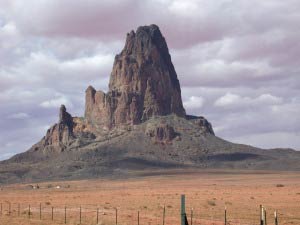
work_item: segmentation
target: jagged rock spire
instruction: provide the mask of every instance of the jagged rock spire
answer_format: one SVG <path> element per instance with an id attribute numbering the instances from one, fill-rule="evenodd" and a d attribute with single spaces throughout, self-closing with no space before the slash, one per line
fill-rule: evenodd
<path id="1" fill-rule="evenodd" d="M 86 92 L 86 105 L 85 116 L 87 120 L 98 125 L 103 125 L 110 128 L 122 124 L 138 124 L 156 115 L 166 115 L 174 113 L 180 116 L 185 116 L 185 111 L 182 103 L 180 86 L 165 39 L 156 25 L 142 26 L 138 28 L 136 32 L 132 31 L 127 34 L 126 42 L 124 48 L 120 54 L 116 55 L 109 83 L 109 90 L 107 94 L 101 91 L 97 91 L 93 88 L 89 87 Z"/>
<path id="2" fill-rule="evenodd" d="M 65 105 L 61 105 L 59 112 L 59 122 L 60 124 L 64 124 L 70 127 L 72 127 L 73 121 L 72 117 L 66 110 L 66 109 Z"/>

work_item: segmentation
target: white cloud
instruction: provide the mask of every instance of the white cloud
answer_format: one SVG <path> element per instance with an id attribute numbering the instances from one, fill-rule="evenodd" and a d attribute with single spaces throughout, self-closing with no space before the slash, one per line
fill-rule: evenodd
<path id="1" fill-rule="evenodd" d="M 189 110 L 198 109 L 202 107 L 204 103 L 204 98 L 202 97 L 194 96 L 190 96 L 188 100 L 183 102 L 185 108 Z"/>
<path id="2" fill-rule="evenodd" d="M 263 94 L 261 95 L 255 99 L 254 100 L 254 101 L 267 104 L 281 104 L 283 101 L 283 99 L 279 97 L 271 95 L 272 94 Z"/>
<path id="3" fill-rule="evenodd" d="M 40 103 L 40 106 L 46 108 L 59 108 L 62 104 L 67 106 L 68 108 L 72 108 L 73 106 L 72 102 L 65 96 L 61 95 L 58 95 L 58 96 L 52 99 L 44 101 L 45 102 Z"/>
<path id="4" fill-rule="evenodd" d="M 97 74 L 99 74 L 99 78 L 101 75 L 103 76 L 107 76 L 107 74 L 101 74 L 100 72 L 103 71 L 103 68 L 110 68 L 113 63 L 114 56 L 111 54 L 107 55 L 96 55 L 89 57 L 84 57 L 78 58 L 71 60 L 65 61 L 61 63 L 58 66 L 60 75 L 61 74 L 68 74 L 68 75 L 73 77 L 75 76 L 82 77 L 83 73 L 86 76 Z"/>
<path id="5" fill-rule="evenodd" d="M 215 101 L 215 106 L 225 106 L 241 103 L 242 99 L 243 100 L 239 95 L 229 93 L 225 93 L 227 94 L 221 97 Z"/>
<path id="6" fill-rule="evenodd" d="M 255 98 L 245 97 L 240 96 L 236 94 L 233 94 L 229 92 L 219 98 L 215 101 L 214 105 L 218 107 L 234 107 L 238 106 L 241 107 L 245 107 L 261 105 L 265 106 L 270 105 L 274 105 L 281 104 L 283 100 L 280 97 L 274 96 L 270 94 L 263 94 Z"/>
<path id="7" fill-rule="evenodd" d="M 10 119 L 25 119 L 29 118 L 29 115 L 27 113 L 21 112 L 20 113 L 16 113 L 9 116 L 7 117 Z"/>
<path id="8" fill-rule="evenodd" d="M 170 3 L 168 8 L 170 12 L 180 16 L 187 17 L 189 17 L 197 15 L 197 11 L 199 14 L 199 4 L 197 4 L 197 1 L 189 0 L 191 1 L 180 1 L 176 0 L 171 2 Z"/>
<path id="9" fill-rule="evenodd" d="M 9 22 L 2 26 L 2 28 L 0 23 L 0 49 L 2 48 L 7 49 L 16 45 L 19 40 L 19 34 L 17 29 L 14 23 L 13 22 Z"/>

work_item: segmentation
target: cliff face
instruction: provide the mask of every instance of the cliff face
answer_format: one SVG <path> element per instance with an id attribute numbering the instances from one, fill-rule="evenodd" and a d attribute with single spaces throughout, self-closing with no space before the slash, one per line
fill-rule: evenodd
<path id="1" fill-rule="evenodd" d="M 132 31 L 127 35 L 125 46 L 121 53 L 116 55 L 110 79 L 108 93 L 97 91 L 91 86 L 86 90 L 86 98 L 85 117 L 87 121 L 98 127 L 103 127 L 110 128 L 124 124 L 138 124 L 156 115 L 167 115 L 173 113 L 184 118 L 185 112 L 182 102 L 180 86 L 174 66 L 173 66 L 166 42 L 159 29 L 156 25 L 139 27 L 136 32 Z"/>

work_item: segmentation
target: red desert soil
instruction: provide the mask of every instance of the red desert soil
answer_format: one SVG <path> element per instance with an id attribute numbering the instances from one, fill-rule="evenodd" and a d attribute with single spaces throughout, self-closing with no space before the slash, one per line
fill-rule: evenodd
<path id="1" fill-rule="evenodd" d="M 0 224 L 10 225 L 43 224 L 65 224 L 65 205 L 67 210 L 66 219 L 67 224 L 79 224 L 79 208 L 82 207 L 82 217 L 81 224 L 96 225 L 97 209 L 99 207 L 99 224 L 108 225 L 115 224 L 115 208 L 118 208 L 118 225 L 130 225 L 137 224 L 137 215 L 139 210 L 141 225 L 155 225 L 162 224 L 163 207 L 165 206 L 166 212 L 165 225 L 179 225 L 180 211 L 180 195 L 185 193 L 188 219 L 190 221 L 190 212 L 193 207 L 193 225 L 200 224 L 224 224 L 224 209 L 226 205 L 229 224 L 258 224 L 259 218 L 259 204 L 265 205 L 267 211 L 269 224 L 274 224 L 273 214 L 276 209 L 279 215 L 279 224 L 300 224 L 300 173 L 294 172 L 235 171 L 186 171 L 178 170 L 162 174 L 158 173 L 133 179 L 123 180 L 89 180 L 39 183 L 39 189 L 32 189 L 29 184 L 23 184 L 5 185 L 1 187 L 0 198 L 2 205 L 2 213 L 0 217 Z M 51 214 L 52 206 L 54 211 L 54 221 L 51 220 Z M 42 217 L 40 221 L 40 202 L 42 207 Z M 30 219 L 28 213 L 29 203 L 31 210 Z"/>

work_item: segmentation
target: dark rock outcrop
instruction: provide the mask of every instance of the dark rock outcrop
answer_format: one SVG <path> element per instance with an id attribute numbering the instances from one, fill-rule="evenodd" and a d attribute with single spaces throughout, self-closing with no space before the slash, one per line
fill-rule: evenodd
<path id="1" fill-rule="evenodd" d="M 156 25 L 139 27 L 136 32 L 132 31 L 127 35 L 126 43 L 124 48 L 120 54 L 116 55 L 110 79 L 108 93 L 97 91 L 91 86 L 86 90 L 86 99 L 85 118 L 90 122 L 96 126 L 110 128 L 120 125 L 127 124 L 138 124 L 156 115 L 166 115 L 174 113 L 179 116 L 185 116 L 185 111 L 182 103 L 180 86 L 174 66 L 173 66 L 166 42 L 159 29 Z"/>
<path id="2" fill-rule="evenodd" d="M 210 122 L 208 122 L 208 120 L 201 116 L 198 117 L 198 116 L 187 115 L 186 118 L 191 121 L 199 127 L 202 133 L 208 133 L 214 135 L 214 132 L 212 126 Z"/>
<path id="3" fill-rule="evenodd" d="M 59 123 L 66 125 L 71 131 L 73 127 L 73 119 L 71 115 L 66 111 L 66 109 L 65 105 L 61 105 L 59 113 Z"/>
<path id="4" fill-rule="evenodd" d="M 66 107 L 63 105 L 61 105 L 59 113 L 59 122 L 48 129 L 46 134 L 44 138 L 42 139 L 41 143 L 42 147 L 49 146 L 51 146 L 58 149 L 58 150 L 62 150 L 63 149 L 65 145 L 69 144 L 72 139 L 74 139 L 73 130 L 73 119 L 71 115 L 66 111 Z"/>
<path id="5" fill-rule="evenodd" d="M 176 133 L 173 127 L 169 125 L 164 123 L 159 123 L 161 124 L 154 125 L 148 124 L 147 128 L 146 129 L 146 135 L 150 137 L 156 142 L 164 143 L 168 143 L 173 140 L 176 136 Z"/>

